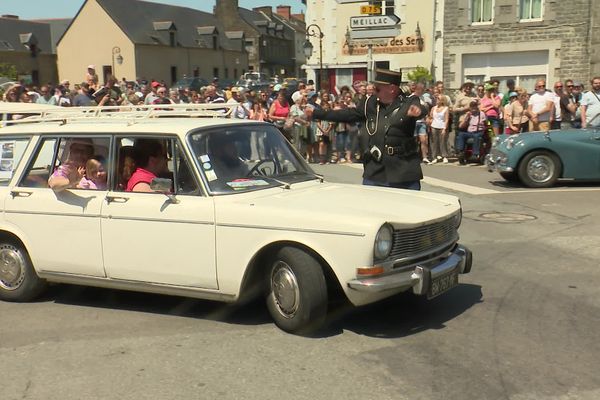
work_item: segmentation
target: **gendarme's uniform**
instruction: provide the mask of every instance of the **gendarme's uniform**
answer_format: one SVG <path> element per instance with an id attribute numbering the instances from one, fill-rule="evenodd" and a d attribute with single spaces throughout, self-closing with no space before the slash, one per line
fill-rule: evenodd
<path id="1" fill-rule="evenodd" d="M 428 111 L 421 105 L 418 97 L 405 97 L 401 95 L 388 105 L 384 105 L 378 101 L 377 96 L 371 96 L 364 99 L 354 108 L 332 111 L 314 110 L 313 119 L 326 120 L 337 122 L 354 122 L 363 121 L 367 128 L 368 142 L 364 159 L 364 167 L 363 178 L 376 182 L 393 184 L 420 180 L 423 179 L 418 148 L 414 134 L 416 120 L 420 118 L 407 116 L 408 110 L 411 105 L 416 105 L 422 109 L 422 118 Z M 375 160 L 369 151 L 374 145 L 381 150 L 382 156 L 380 161 Z"/>

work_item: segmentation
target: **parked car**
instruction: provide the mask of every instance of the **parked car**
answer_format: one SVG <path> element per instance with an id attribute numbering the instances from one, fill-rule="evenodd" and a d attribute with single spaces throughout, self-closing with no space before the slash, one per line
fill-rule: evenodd
<path id="1" fill-rule="evenodd" d="M 597 125 L 600 121 L 599 117 L 591 121 L 591 125 L 596 127 L 585 129 L 554 130 L 546 132 L 535 132 L 512 135 L 495 143 L 486 159 L 489 172 L 497 171 L 506 180 L 512 182 L 519 182 L 527 187 L 536 188 L 552 187 L 559 179 L 583 181 L 600 181 L 600 129 Z"/>
<path id="2" fill-rule="evenodd" d="M 178 90 L 187 89 L 193 91 L 199 92 L 202 87 L 206 86 L 210 83 L 205 79 L 197 77 L 186 77 L 188 78 L 183 78 L 176 82 L 173 86 L 173 88 Z"/>
<path id="3" fill-rule="evenodd" d="M 0 221 L 0 299 L 7 301 L 29 301 L 37 298 L 49 281 L 235 302 L 258 296 L 262 296 L 275 323 L 286 332 L 301 333 L 317 330 L 324 322 L 330 302 L 339 297 L 357 306 L 371 303 L 407 291 L 432 299 L 458 285 L 458 275 L 470 272 L 472 261 L 471 251 L 458 243 L 462 212 L 459 200 L 454 196 L 396 189 L 324 182 L 272 124 L 218 117 L 212 105 L 141 106 L 125 112 L 113 112 L 115 108 L 105 108 L 95 114 L 82 107 L 80 117 L 71 110 L 45 117 L 46 122 L 22 123 L 4 128 L 1 135 L 0 192 L 3 206 Z M 106 181 L 93 189 L 80 187 L 76 177 L 64 191 L 49 189 L 48 180 L 55 172 L 77 167 L 70 153 L 81 160 L 84 153 L 105 160 Z M 127 192 L 128 154 L 140 154 L 149 138 L 159 142 L 163 150 L 147 157 L 162 166 L 161 177 L 152 180 L 153 193 Z M 190 118 L 202 114 L 212 118 Z"/>

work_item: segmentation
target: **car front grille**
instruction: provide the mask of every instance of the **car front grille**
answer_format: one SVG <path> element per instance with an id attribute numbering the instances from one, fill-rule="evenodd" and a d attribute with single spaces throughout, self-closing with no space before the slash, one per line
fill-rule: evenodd
<path id="1" fill-rule="evenodd" d="M 431 253 L 432 256 L 441 249 L 451 245 L 458 240 L 458 234 L 453 217 L 439 222 L 414 228 L 394 230 L 394 237 L 393 246 L 389 258 L 396 260 L 404 260 L 409 261 L 415 259 L 422 259 Z"/>

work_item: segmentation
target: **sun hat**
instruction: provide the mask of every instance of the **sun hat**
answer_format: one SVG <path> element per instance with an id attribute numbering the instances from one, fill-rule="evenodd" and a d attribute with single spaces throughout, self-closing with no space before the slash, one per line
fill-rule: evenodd
<path id="1" fill-rule="evenodd" d="M 273 88 L 274 91 L 278 91 L 282 89 L 282 85 L 280 84 L 276 84 Z"/>
<path id="2" fill-rule="evenodd" d="M 302 98 L 302 93 L 301 95 L 300 91 L 297 91 L 293 93 L 291 97 L 293 102 L 295 103 L 297 101 L 301 98 Z"/>
<path id="3" fill-rule="evenodd" d="M 489 83 L 486 83 L 484 87 L 484 90 L 488 91 L 489 90 L 494 90 L 496 88 L 493 84 Z"/>

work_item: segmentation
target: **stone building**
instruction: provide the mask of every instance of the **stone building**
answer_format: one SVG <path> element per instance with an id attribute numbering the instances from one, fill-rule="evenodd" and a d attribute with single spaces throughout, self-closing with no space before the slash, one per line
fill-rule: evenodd
<path id="1" fill-rule="evenodd" d="M 243 32 L 227 29 L 212 14 L 193 9 L 137 0 L 86 0 L 57 45 L 59 79 L 68 79 L 72 82 L 81 82 L 85 77 L 87 65 L 94 64 L 102 83 L 111 74 L 120 79 L 154 79 L 171 84 L 184 76 L 196 76 L 209 80 L 213 78 L 235 79 L 248 70 L 248 55 L 244 47 L 245 38 Z"/>
<path id="2" fill-rule="evenodd" d="M 368 80 L 368 45 L 372 44 L 372 56 L 371 71 L 375 68 L 388 68 L 403 72 L 403 80 L 407 82 L 407 74 L 419 66 L 427 68 L 437 78 L 438 72 L 435 67 L 439 58 L 441 63 L 441 12 L 444 8 L 439 4 L 444 0 L 387 0 L 382 3 L 387 11 L 389 9 L 400 18 L 400 33 L 396 36 L 383 39 L 370 39 L 354 40 L 350 39 L 350 18 L 361 15 L 361 4 L 355 3 L 346 4 L 331 0 L 306 0 L 306 24 L 315 35 L 310 37 L 312 45 L 312 54 L 305 66 L 308 78 L 318 83 L 321 79 L 327 83 L 333 91 L 345 85 L 350 86 L 359 81 Z M 322 60 L 320 56 L 320 44 L 318 30 L 313 30 L 316 24 L 322 33 Z"/>
<path id="3" fill-rule="evenodd" d="M 49 82 L 56 82 L 57 78 L 56 57 L 53 47 L 50 24 L 21 20 L 17 16 L 5 15 L 0 18 L 0 63 L 4 63 L 15 67 L 17 71 L 17 79 L 27 83 L 31 82 L 37 85 Z"/>
<path id="4" fill-rule="evenodd" d="M 295 36 L 278 18 L 272 16 L 271 7 L 261 7 L 251 10 L 239 7 L 238 0 L 217 0 L 214 10 L 214 14 L 227 30 L 242 31 L 245 35 L 245 48 L 248 52 L 249 70 L 264 73 L 271 76 L 276 75 L 287 75 L 296 69 L 294 60 L 295 54 L 294 44 Z"/>
<path id="5" fill-rule="evenodd" d="M 531 91 L 537 78 L 545 78 L 551 84 L 557 80 L 574 79 L 588 83 L 592 76 L 600 75 L 600 31 L 597 27 L 600 15 L 600 0 L 445 0 L 444 36 L 444 79 L 449 87 L 458 88 L 464 80 L 479 82 L 494 78 L 500 79 L 502 89 L 507 79 L 511 78 L 516 80 L 517 85 Z"/>

